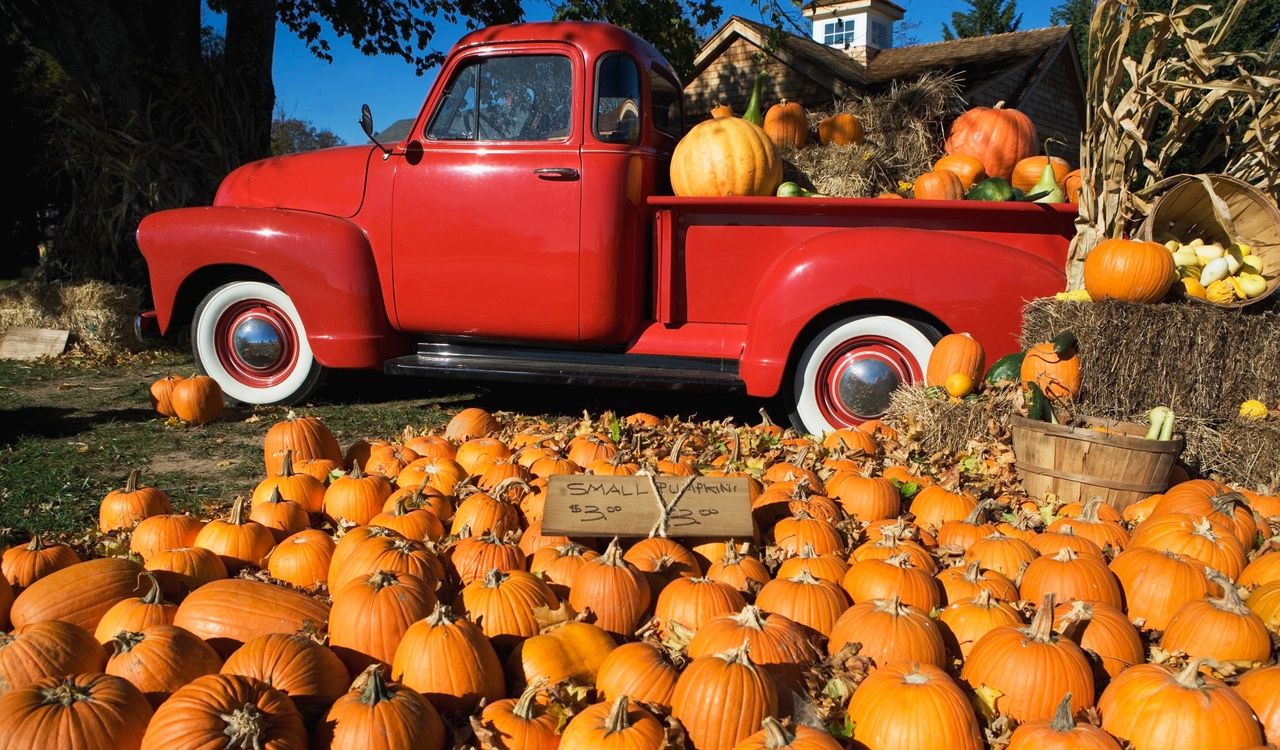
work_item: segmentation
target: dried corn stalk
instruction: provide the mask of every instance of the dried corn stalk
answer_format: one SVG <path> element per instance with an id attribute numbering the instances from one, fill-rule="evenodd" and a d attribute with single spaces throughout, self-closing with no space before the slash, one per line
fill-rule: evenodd
<path id="1" fill-rule="evenodd" d="M 1080 155 L 1082 182 L 1077 233 L 1071 247 L 1067 278 L 1071 289 L 1081 287 L 1083 260 L 1089 250 L 1104 239 L 1122 236 L 1136 227 L 1150 207 L 1148 188 L 1164 177 L 1192 134 L 1206 122 L 1218 123 L 1218 140 L 1204 160 L 1228 153 L 1229 173 L 1275 193 L 1275 173 L 1280 143 L 1280 116 L 1275 99 L 1280 87 L 1275 44 L 1270 51 L 1227 52 L 1221 48 L 1249 0 L 1235 0 L 1218 16 L 1206 5 L 1185 5 L 1175 0 L 1169 13 L 1139 11 L 1138 0 L 1102 0 L 1096 7 L 1090 30 L 1090 44 L 1096 51 L 1086 97 L 1086 124 Z M 1125 50 L 1134 34 L 1150 34 L 1140 57 L 1128 57 Z"/>

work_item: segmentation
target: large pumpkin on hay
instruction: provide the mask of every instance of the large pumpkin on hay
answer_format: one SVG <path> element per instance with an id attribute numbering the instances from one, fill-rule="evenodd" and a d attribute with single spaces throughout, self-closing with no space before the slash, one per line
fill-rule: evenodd
<path id="1" fill-rule="evenodd" d="M 1019 160 L 1035 155 L 1039 147 L 1039 142 L 1034 125 L 1028 116 L 1014 109 L 1006 108 L 1002 100 L 993 107 L 979 107 L 971 109 L 960 115 L 953 124 L 944 148 L 947 154 L 962 153 L 972 155 L 980 160 L 988 177 L 1010 178 Z"/>
<path id="2" fill-rule="evenodd" d="M 672 156 L 670 171 L 672 187 L 677 196 L 755 196 L 773 195 L 782 180 L 782 163 L 773 142 L 763 129 L 741 118 L 724 118 L 703 121 L 690 130 L 678 143 Z"/>
<path id="3" fill-rule="evenodd" d="M 1155 242 L 1119 239 L 1108 239 L 1094 247 L 1086 257 L 1083 270 L 1084 286 L 1093 300 L 1109 299 L 1149 303 L 1159 301 L 1167 293 L 1175 278 L 1175 269 L 1171 254 L 1165 247 Z"/>

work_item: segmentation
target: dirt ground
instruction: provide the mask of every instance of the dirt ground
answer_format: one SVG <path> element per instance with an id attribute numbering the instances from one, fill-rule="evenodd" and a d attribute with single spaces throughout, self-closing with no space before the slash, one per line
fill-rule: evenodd
<path id="1" fill-rule="evenodd" d="M 98 502 L 109 489 L 120 487 L 131 468 L 142 468 L 145 483 L 163 487 L 177 508 L 206 513 L 227 507 L 237 495 L 250 493 L 262 475 L 261 441 L 269 426 L 287 414 L 283 407 L 230 407 L 219 422 L 199 428 L 169 423 L 151 410 L 148 395 L 149 383 L 168 373 L 189 374 L 195 370 L 189 354 L 167 350 L 136 355 L 111 365 L 65 357 L 32 363 L 0 362 L 0 529 L 72 533 L 94 525 Z M 323 418 L 344 446 L 359 438 L 394 438 L 408 427 L 420 431 L 443 427 L 453 413 L 468 406 L 551 417 L 576 417 L 584 413 L 648 411 L 658 415 L 721 419 L 732 416 L 741 423 L 758 423 L 761 401 L 732 396 L 441 381 L 339 371 L 331 375 L 312 402 L 296 410 Z"/>

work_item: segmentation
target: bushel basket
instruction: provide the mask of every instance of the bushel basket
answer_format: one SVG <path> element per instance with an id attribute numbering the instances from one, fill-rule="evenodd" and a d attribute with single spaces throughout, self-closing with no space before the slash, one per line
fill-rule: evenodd
<path id="1" fill-rule="evenodd" d="M 1029 496 L 1043 498 L 1050 493 L 1069 501 L 1084 501 L 1099 495 L 1118 510 L 1169 487 L 1170 472 L 1185 443 L 1181 437 L 1165 441 L 1144 439 L 1147 430 L 1145 426 L 1127 422 L 1087 418 L 1080 419 L 1083 424 L 1071 426 L 1047 423 L 1014 416 L 1012 420 L 1012 441 L 1018 473 Z"/>

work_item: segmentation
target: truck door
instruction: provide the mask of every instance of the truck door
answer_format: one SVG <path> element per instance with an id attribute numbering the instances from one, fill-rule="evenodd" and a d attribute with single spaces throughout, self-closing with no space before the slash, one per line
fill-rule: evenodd
<path id="1" fill-rule="evenodd" d="M 393 191 L 393 287 L 402 330 L 555 342 L 578 341 L 579 258 L 581 209 L 582 61 L 559 45 L 536 45 L 496 54 L 491 51 L 460 55 L 443 72 L 447 83 L 416 124 L 402 163 L 396 168 Z"/>

